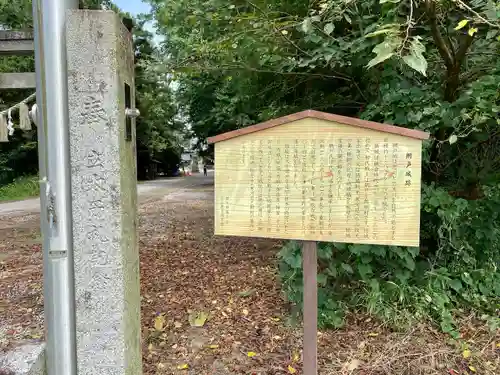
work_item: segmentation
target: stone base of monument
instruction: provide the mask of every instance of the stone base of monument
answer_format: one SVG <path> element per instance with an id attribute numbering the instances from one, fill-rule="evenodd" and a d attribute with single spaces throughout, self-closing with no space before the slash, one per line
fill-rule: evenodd
<path id="1" fill-rule="evenodd" d="M 45 343 L 35 342 L 37 343 L 28 343 L 17 347 L 4 353 L 0 353 L 0 375 L 46 375 L 45 358 Z"/>

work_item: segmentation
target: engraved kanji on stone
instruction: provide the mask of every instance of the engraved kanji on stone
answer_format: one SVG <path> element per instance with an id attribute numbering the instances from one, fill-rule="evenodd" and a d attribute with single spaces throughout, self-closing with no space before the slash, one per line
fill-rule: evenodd
<path id="1" fill-rule="evenodd" d="M 101 99 L 97 97 L 91 95 L 86 98 L 83 103 L 83 108 L 81 114 L 85 123 L 90 124 L 99 122 L 104 121 L 109 125 L 109 117 L 104 108 L 103 107 L 103 103 Z"/>
<path id="2" fill-rule="evenodd" d="M 92 149 L 87 152 L 86 160 L 86 164 L 87 168 L 90 168 L 99 167 L 103 168 L 104 166 L 102 159 L 103 155 L 103 152 L 100 152 L 94 149 Z"/>

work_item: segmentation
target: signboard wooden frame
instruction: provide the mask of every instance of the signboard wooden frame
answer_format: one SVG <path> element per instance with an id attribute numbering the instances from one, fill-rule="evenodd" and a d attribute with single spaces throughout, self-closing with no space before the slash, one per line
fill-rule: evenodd
<path id="1" fill-rule="evenodd" d="M 422 140 L 429 139 L 429 134 L 421 131 L 315 111 L 308 110 L 209 138 L 207 142 L 215 144 L 215 235 L 228 235 L 303 240 L 304 296 L 304 374 L 311 375 L 317 374 L 316 355 L 317 296 L 316 271 L 316 241 L 412 246 L 419 246 L 420 217 L 421 157 Z"/>

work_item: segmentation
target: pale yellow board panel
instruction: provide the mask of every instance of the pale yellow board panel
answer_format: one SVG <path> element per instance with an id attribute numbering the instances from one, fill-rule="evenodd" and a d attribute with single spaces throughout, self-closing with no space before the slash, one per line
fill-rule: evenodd
<path id="1" fill-rule="evenodd" d="M 421 140 L 342 124 L 319 119 L 307 118 L 215 143 L 215 234 L 288 239 L 410 246 L 419 246 L 421 158 Z"/>

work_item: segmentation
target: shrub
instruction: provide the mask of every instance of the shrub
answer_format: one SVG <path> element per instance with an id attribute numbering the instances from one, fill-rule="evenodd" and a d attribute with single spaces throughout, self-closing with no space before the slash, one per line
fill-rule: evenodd
<path id="1" fill-rule="evenodd" d="M 422 248 L 354 244 L 318 243 L 318 318 L 320 327 L 341 326 L 346 312 L 350 310 L 363 310 L 380 318 L 396 327 L 403 327 L 420 320 L 436 321 L 444 331 L 457 336 L 455 319 L 459 314 L 472 313 L 495 329 L 500 321 L 496 318 L 500 305 L 500 272 L 497 267 L 500 256 L 500 224 L 498 217 L 500 210 L 500 187 L 484 189 L 484 199 L 469 201 L 453 197 L 443 190 L 432 186 L 423 186 L 422 201 Z M 289 301 L 301 307 L 302 295 L 302 268 L 301 248 L 298 242 L 290 241 L 279 252 L 280 274 L 284 291 Z"/>

